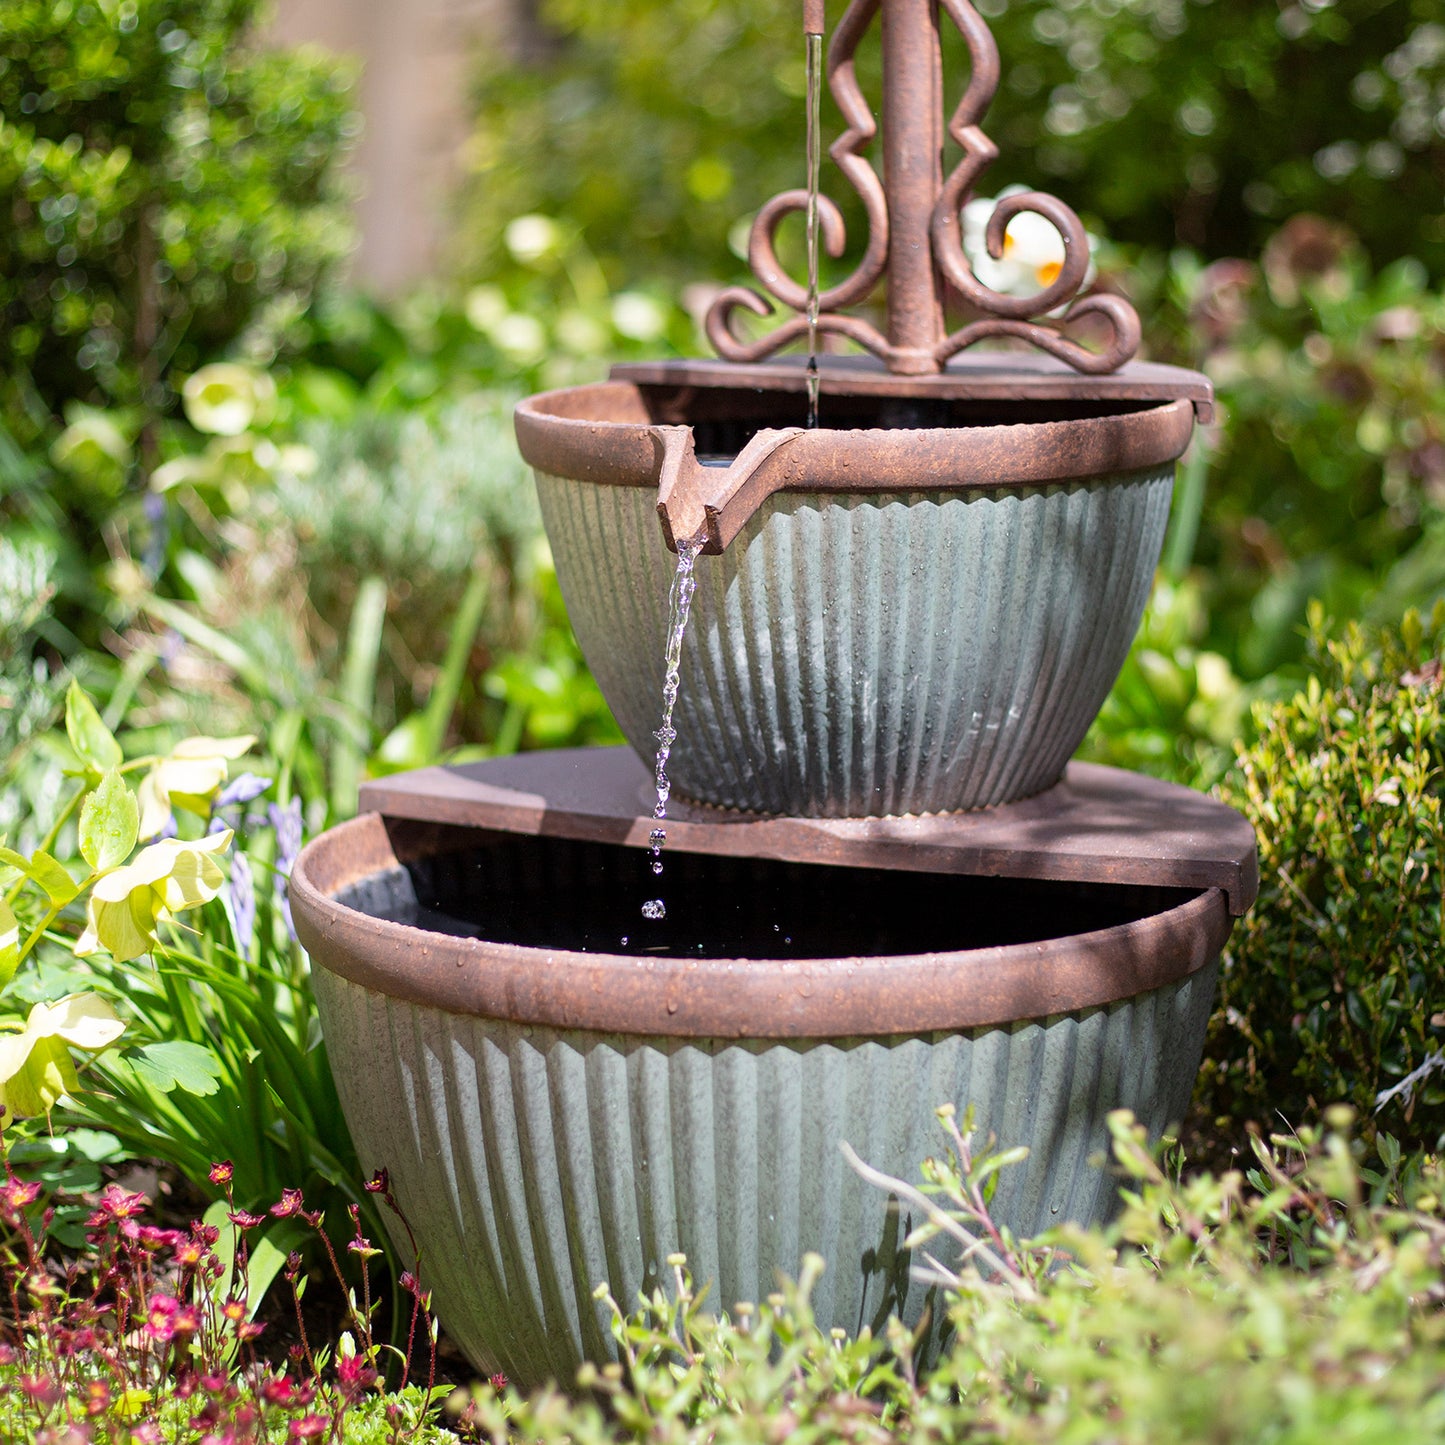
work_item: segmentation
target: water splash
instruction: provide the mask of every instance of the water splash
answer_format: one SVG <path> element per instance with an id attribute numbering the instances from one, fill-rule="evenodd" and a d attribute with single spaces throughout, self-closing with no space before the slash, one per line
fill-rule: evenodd
<path id="1" fill-rule="evenodd" d="M 806 315 L 808 330 L 807 393 L 807 427 L 814 430 L 818 425 L 820 383 L 817 354 L 818 350 L 819 284 L 818 207 L 821 154 L 821 118 L 822 34 L 807 33 L 806 38 L 806 160 L 807 174 L 806 235 L 808 293 Z"/>
<path id="2" fill-rule="evenodd" d="M 656 797 L 652 815 L 656 823 L 649 836 L 651 873 L 658 876 L 663 872 L 662 852 L 666 839 L 665 821 L 671 786 L 666 772 L 676 735 L 673 725 L 673 714 L 678 694 L 682 648 L 695 586 L 694 565 L 704 543 L 699 539 L 678 542 L 677 565 L 669 594 L 669 622 L 664 661 L 663 709 L 661 725 L 654 735 L 658 743 L 654 773 Z M 666 904 L 660 897 L 643 902 L 641 913 L 649 921 L 666 918 Z"/>

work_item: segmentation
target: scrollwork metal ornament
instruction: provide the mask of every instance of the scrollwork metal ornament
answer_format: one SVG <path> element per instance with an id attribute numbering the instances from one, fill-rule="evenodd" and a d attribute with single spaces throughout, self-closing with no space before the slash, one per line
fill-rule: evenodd
<path id="1" fill-rule="evenodd" d="M 984 230 L 988 253 L 1000 260 L 1009 223 L 1024 212 L 1041 216 L 1059 233 L 1065 254 L 1057 278 L 1036 294 L 1022 298 L 992 290 L 977 278 L 962 246 L 961 217 L 980 177 L 999 153 L 979 125 L 1000 83 L 999 53 L 988 26 L 969 0 L 852 0 L 828 44 L 828 87 L 847 125 L 828 152 L 860 198 L 869 226 L 867 250 L 852 274 L 819 295 L 818 331 L 848 338 L 883 361 L 894 372 L 920 375 L 941 371 L 951 357 L 987 338 L 1015 337 L 1050 353 L 1082 373 L 1113 372 L 1135 355 L 1141 337 L 1137 315 L 1128 301 L 1111 294 L 1078 295 L 1088 275 L 1089 251 L 1085 230 L 1074 211 L 1052 196 L 1030 190 L 1001 197 Z M 807 335 L 807 288 L 786 275 L 777 257 L 776 234 L 784 217 L 807 207 L 807 191 L 796 188 L 773 197 L 757 214 L 750 236 L 747 261 L 762 291 L 737 285 L 720 291 L 706 316 L 706 335 L 721 357 L 744 364 L 760 361 Z M 945 11 L 967 42 L 971 67 L 968 85 L 947 126 L 963 155 L 946 179 L 942 176 L 943 98 L 938 22 Z M 878 135 L 879 125 L 859 86 L 855 66 L 857 47 L 882 10 L 884 182 L 862 152 Z M 769 317 L 776 302 L 797 313 L 757 340 L 745 341 L 732 328 L 738 309 Z M 865 300 L 886 273 L 888 280 L 888 334 L 841 310 Z M 842 257 L 846 242 L 845 223 L 836 203 L 819 196 L 821 241 L 831 257 Z M 1064 335 L 1061 327 L 1087 315 L 1106 322 L 1110 339 L 1094 351 Z M 949 333 L 944 322 L 945 282 L 975 309 L 979 317 Z M 1036 319 L 1062 310 L 1059 326 Z"/>

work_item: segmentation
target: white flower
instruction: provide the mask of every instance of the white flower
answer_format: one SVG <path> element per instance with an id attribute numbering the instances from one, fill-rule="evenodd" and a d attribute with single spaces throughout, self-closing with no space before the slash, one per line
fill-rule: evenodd
<path id="1" fill-rule="evenodd" d="M 187 378 L 182 391 L 183 406 L 189 421 L 200 431 L 219 436 L 234 436 L 246 431 L 253 423 L 266 424 L 274 410 L 276 395 L 275 383 L 268 374 L 234 363 L 214 363 L 201 368 Z"/>
<path id="2" fill-rule="evenodd" d="M 999 294 L 1021 297 L 1034 295 L 1052 285 L 1061 272 L 1065 258 L 1064 238 L 1043 215 L 1026 211 L 1011 219 L 1005 233 L 1002 257 L 997 259 L 988 254 L 986 235 L 987 222 L 1001 200 L 1027 189 L 1016 185 L 1005 189 L 997 198 L 978 198 L 967 203 L 962 210 L 962 247 L 978 282 Z M 1097 239 L 1089 236 L 1090 263 L 1082 286 L 1087 287 L 1095 273 L 1092 255 Z"/>
<path id="3" fill-rule="evenodd" d="M 225 851 L 233 838 L 230 829 L 190 842 L 172 839 L 144 848 L 131 863 L 107 873 L 94 884 L 87 906 L 87 926 L 73 951 L 83 958 L 103 948 L 118 962 L 127 962 L 154 948 L 158 923 L 216 898 L 226 877 L 213 855 Z"/>
<path id="4" fill-rule="evenodd" d="M 68 1050 L 71 1046 L 94 1052 L 109 1046 L 119 1038 L 125 1026 L 108 1004 L 95 993 L 71 994 L 53 1003 L 37 1003 L 31 1009 L 22 1033 L 0 1037 L 0 1102 L 11 1116 L 32 1116 L 48 1112 L 58 1100 L 79 1088 L 75 1067 Z"/>
<path id="5" fill-rule="evenodd" d="M 245 755 L 256 742 L 255 736 L 245 735 L 220 739 L 200 736 L 185 739 L 151 768 L 137 790 L 141 806 L 140 839 L 152 838 L 163 831 L 175 807 L 205 818 L 209 814 L 211 800 L 228 779 L 228 763 Z"/>

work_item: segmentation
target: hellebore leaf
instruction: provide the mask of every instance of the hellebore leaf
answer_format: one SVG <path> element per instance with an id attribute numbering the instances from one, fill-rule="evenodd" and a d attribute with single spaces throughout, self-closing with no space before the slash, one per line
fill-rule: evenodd
<path id="1" fill-rule="evenodd" d="M 54 907 L 62 907 L 76 897 L 80 890 L 68 871 L 57 859 L 40 849 L 30 859 L 9 848 L 0 847 L 0 862 L 15 867 L 45 891 Z"/>
<path id="2" fill-rule="evenodd" d="M 12 910 L 4 901 L 0 899 L 0 991 L 7 987 L 15 973 L 19 963 L 19 934 L 18 925 Z"/>
<path id="3" fill-rule="evenodd" d="M 135 845 L 138 836 L 140 813 L 137 798 L 116 769 L 107 771 L 98 787 L 87 797 L 79 818 L 79 843 L 82 855 L 95 872 L 107 872 L 125 862 Z"/>
<path id="4" fill-rule="evenodd" d="M 66 731 L 72 746 L 80 759 L 89 768 L 102 774 L 113 768 L 118 768 L 123 760 L 122 750 L 89 698 L 73 679 L 66 694 Z"/>
<path id="5" fill-rule="evenodd" d="M 169 1093 L 176 1089 L 200 1097 L 212 1095 L 218 1091 L 221 1069 L 212 1052 L 202 1045 L 186 1040 L 172 1040 L 149 1045 L 130 1055 L 129 1059 L 137 1076 L 157 1092 Z"/>

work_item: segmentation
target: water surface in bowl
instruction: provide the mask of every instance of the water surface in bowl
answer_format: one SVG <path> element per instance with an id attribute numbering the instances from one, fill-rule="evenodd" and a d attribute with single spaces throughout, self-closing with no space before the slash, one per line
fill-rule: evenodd
<path id="1" fill-rule="evenodd" d="M 658 888 L 645 852 L 612 844 L 497 833 L 472 835 L 480 841 L 453 851 L 438 852 L 363 880 L 337 895 L 337 902 L 367 914 L 439 933 L 552 950 L 733 959 L 820 958 L 903 955 L 1032 943 L 1117 926 L 1176 907 L 1195 895 L 1189 890 L 1007 879 L 854 868 L 669 852 L 666 875 L 666 917 L 652 922 L 639 917 L 639 903 Z"/>

